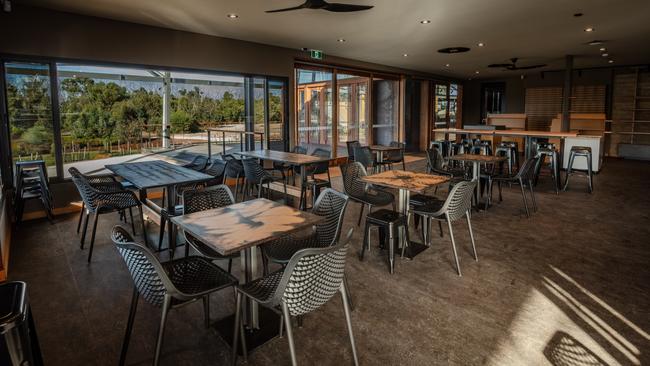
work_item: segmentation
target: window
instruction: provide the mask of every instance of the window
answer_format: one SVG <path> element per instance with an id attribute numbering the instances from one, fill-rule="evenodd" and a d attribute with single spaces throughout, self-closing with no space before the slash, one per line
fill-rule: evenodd
<path id="1" fill-rule="evenodd" d="M 56 169 L 55 146 L 53 129 L 52 98 L 50 84 L 50 72 L 48 64 L 41 63 L 7 62 L 4 64 L 5 70 L 5 79 L 10 141 L 14 161 L 31 160 L 44 160 L 48 170 L 48 176 L 57 177 Z"/>
<path id="2" fill-rule="evenodd" d="M 319 147 L 331 149 L 332 135 L 332 73 L 327 71 L 304 69 L 297 69 L 297 93 L 299 96 L 299 102 L 296 107 L 299 115 L 298 124 L 298 144 L 307 145 L 311 150 Z"/>
<path id="3" fill-rule="evenodd" d="M 373 81 L 373 104 L 374 108 L 373 139 L 375 144 L 387 145 L 394 141 L 399 141 L 400 137 L 399 128 L 399 106 L 400 84 L 398 80 L 384 79 L 375 79 Z"/>
<path id="4" fill-rule="evenodd" d="M 338 104 L 338 149 L 337 147 L 338 156 L 348 156 L 346 141 L 358 141 L 363 145 L 368 145 L 370 141 L 369 114 L 369 104 L 368 91 L 370 79 L 371 78 L 348 74 L 337 74 Z"/>
<path id="5" fill-rule="evenodd" d="M 273 150 L 286 150 L 288 146 L 286 132 L 286 100 L 287 96 L 286 83 L 278 80 L 269 80 L 268 83 L 267 97 L 268 103 L 269 148 Z"/>

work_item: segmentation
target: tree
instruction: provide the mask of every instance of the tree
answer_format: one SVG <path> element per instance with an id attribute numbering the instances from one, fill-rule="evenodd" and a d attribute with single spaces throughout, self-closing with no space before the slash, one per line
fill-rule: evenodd
<path id="1" fill-rule="evenodd" d="M 183 110 L 177 110 L 171 113 L 170 120 L 171 128 L 172 132 L 190 132 L 192 129 L 192 124 L 193 126 L 191 115 L 187 112 Z"/>

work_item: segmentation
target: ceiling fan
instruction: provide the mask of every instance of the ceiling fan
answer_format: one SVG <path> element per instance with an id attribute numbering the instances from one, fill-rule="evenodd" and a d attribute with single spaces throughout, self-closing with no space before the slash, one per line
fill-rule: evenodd
<path id="1" fill-rule="evenodd" d="M 279 9 L 266 11 L 266 13 L 270 13 L 283 12 L 297 10 L 301 9 L 324 10 L 334 12 L 353 12 L 367 10 L 373 8 L 373 6 L 359 5 L 336 3 L 329 3 L 323 0 L 306 0 L 303 4 L 294 7 Z"/>
<path id="2" fill-rule="evenodd" d="M 511 63 L 492 64 L 488 65 L 488 67 L 493 68 L 503 68 L 507 70 L 523 70 L 539 68 L 546 66 L 548 66 L 546 64 L 542 64 L 523 66 L 517 66 L 516 64 L 518 60 L 519 59 L 515 57 L 510 59 Z"/>

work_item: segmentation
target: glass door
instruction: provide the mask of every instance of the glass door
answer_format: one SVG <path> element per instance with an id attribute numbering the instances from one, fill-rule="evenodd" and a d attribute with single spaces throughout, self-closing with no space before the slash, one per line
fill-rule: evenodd
<path id="1" fill-rule="evenodd" d="M 268 141 L 269 148 L 273 150 L 286 151 L 288 148 L 288 137 L 287 107 L 286 103 L 287 97 L 287 82 L 280 80 L 268 79 L 267 84 L 267 91 Z"/>
<path id="2" fill-rule="evenodd" d="M 338 118 L 337 133 L 338 131 L 338 142 L 337 153 L 338 157 L 343 157 L 348 156 L 346 141 L 359 141 L 361 145 L 368 145 L 370 140 L 369 111 L 369 101 L 368 94 L 370 78 L 361 76 L 339 73 L 337 76 L 337 92 L 338 102 L 337 106 Z"/>
<path id="3" fill-rule="evenodd" d="M 301 69 L 296 69 L 296 93 L 298 97 L 298 102 L 296 107 L 298 111 L 298 138 L 297 145 L 306 146 L 309 152 L 317 148 L 324 148 L 331 151 L 332 147 L 332 107 L 332 92 L 333 74 L 326 70 Z"/>
<path id="4" fill-rule="evenodd" d="M 50 80 L 50 68 L 48 63 L 15 62 L 4 62 L 4 74 L 6 93 L 8 122 L 10 127 L 9 132 L 12 155 L 14 161 L 34 160 L 45 160 L 49 177 L 57 177 L 54 130 L 53 123 L 52 98 Z"/>

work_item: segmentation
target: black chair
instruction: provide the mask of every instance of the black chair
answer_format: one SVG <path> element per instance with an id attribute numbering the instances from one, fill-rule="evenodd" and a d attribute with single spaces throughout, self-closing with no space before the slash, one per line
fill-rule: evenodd
<path id="1" fill-rule="evenodd" d="M 207 167 L 209 160 L 207 156 L 201 155 L 196 155 L 190 163 L 183 165 L 183 167 L 198 171 L 203 171 Z"/>
<path id="2" fill-rule="evenodd" d="M 460 277 L 461 273 L 452 225 L 452 223 L 465 216 L 467 221 L 472 247 L 473 254 L 476 261 L 478 261 L 470 217 L 470 212 L 473 194 L 476 187 L 476 181 L 469 182 L 465 181 L 455 185 L 444 202 L 439 204 L 418 207 L 409 212 L 412 214 L 423 216 L 427 221 L 435 220 L 441 222 L 447 222 L 451 240 L 457 272 Z M 425 243 L 429 241 L 425 237 Z M 431 225 L 426 225 L 428 229 Z"/>
<path id="3" fill-rule="evenodd" d="M 299 206 L 302 210 L 306 209 L 307 192 L 311 190 L 312 192 L 312 208 L 316 199 L 320 193 L 321 189 L 327 188 L 331 188 L 331 179 L 329 169 L 329 160 L 323 162 L 309 165 L 306 166 L 305 171 L 306 176 L 303 181 L 305 184 L 301 188 L 300 201 Z M 331 158 L 331 151 L 320 148 L 316 148 L 311 156 L 315 156 L 328 159 Z M 318 174 L 327 174 L 327 180 L 319 179 L 314 176 Z"/>
<path id="4" fill-rule="evenodd" d="M 551 176 L 553 181 L 556 194 L 559 194 L 560 178 L 559 161 L 558 152 L 554 144 L 548 143 L 538 143 L 537 148 L 537 154 L 536 154 L 539 159 L 535 167 L 534 174 L 534 179 L 533 184 L 536 188 L 540 176 L 542 167 L 545 163 L 546 157 L 550 158 Z"/>
<path id="5" fill-rule="evenodd" d="M 224 160 L 218 159 L 213 159 L 203 172 L 204 173 L 213 176 L 214 178 L 204 183 L 207 186 L 211 186 L 223 184 L 224 182 L 226 163 Z"/>
<path id="6" fill-rule="evenodd" d="M 225 185 L 218 185 L 195 191 L 186 191 L 184 194 L 183 214 L 189 214 L 202 211 L 224 207 L 235 203 L 232 193 L 229 187 Z M 223 256 L 187 232 L 183 231 L 184 238 L 187 244 L 185 248 L 185 257 L 189 255 L 190 246 L 200 253 L 203 256 L 213 260 L 228 260 L 228 272 L 231 273 L 233 258 L 239 257 L 239 253 L 228 256 Z"/>
<path id="7" fill-rule="evenodd" d="M 75 174 L 82 175 L 87 180 L 90 185 L 99 190 L 104 191 L 121 191 L 126 189 L 123 184 L 117 180 L 115 176 L 110 174 L 90 175 L 84 175 L 75 168 L 71 167 L 68 171 L 72 174 L 73 170 Z M 81 225 L 83 221 L 84 214 L 86 210 L 85 207 L 85 202 L 82 198 L 82 205 L 79 217 L 77 228 L 77 233 L 79 233 Z M 120 214 L 122 215 L 125 213 L 121 212 Z"/>
<path id="8" fill-rule="evenodd" d="M 394 196 L 388 192 L 374 189 L 367 184 L 363 182 L 360 178 L 367 176 L 366 170 L 362 164 L 358 161 L 341 166 L 345 193 L 354 201 L 359 202 L 361 206 L 358 222 L 358 226 L 360 226 L 364 208 L 367 204 L 370 213 L 373 206 L 384 206 L 389 204 L 393 204 L 393 210 L 395 210 L 395 203 Z"/>
<path id="9" fill-rule="evenodd" d="M 290 171 L 292 174 L 292 181 L 295 186 L 295 176 L 300 173 L 300 166 L 297 166 L 285 163 L 279 162 L 273 162 L 273 170 L 281 171 L 284 178 Z M 297 154 L 307 154 L 307 149 L 304 147 L 299 145 L 295 145 L 291 152 Z"/>
<path id="10" fill-rule="evenodd" d="M 324 217 L 324 220 L 315 226 L 313 231 L 305 236 L 290 234 L 261 246 L 265 258 L 264 265 L 266 274 L 268 268 L 265 262 L 268 260 L 274 263 L 285 265 L 297 251 L 306 248 L 328 247 L 334 245 L 340 236 L 345 210 L 349 198 L 344 194 L 336 191 L 330 188 L 326 188 L 319 196 L 312 210 L 313 214 Z"/>
<path id="11" fill-rule="evenodd" d="M 253 188 L 257 188 L 258 192 L 258 198 L 262 198 L 262 191 L 265 184 L 267 189 L 267 197 L 270 198 L 271 194 L 270 183 L 282 181 L 284 189 L 284 198 L 285 202 L 288 202 L 287 186 L 286 177 L 282 178 L 275 177 L 261 166 L 256 159 L 242 159 L 241 161 L 244 169 L 244 173 L 246 180 L 246 186 L 244 197 L 248 196 L 252 196 Z"/>
<path id="12" fill-rule="evenodd" d="M 245 188 L 245 175 L 243 165 L 241 160 L 237 159 L 231 155 L 227 154 L 223 155 L 223 157 L 226 162 L 224 173 L 224 184 L 228 178 L 235 179 L 235 187 L 234 196 L 236 202 L 241 189 L 242 196 L 242 200 L 244 200 Z M 240 186 L 240 180 L 242 181 Z"/>
<path id="13" fill-rule="evenodd" d="M 358 360 L 352 328 L 349 303 L 345 281 L 345 265 L 347 251 L 352 233 L 351 229 L 343 241 L 334 246 L 323 248 L 310 248 L 298 250 L 284 268 L 274 272 L 261 278 L 237 287 L 237 294 L 235 322 L 233 339 L 238 339 L 242 331 L 241 314 L 243 296 L 247 297 L 263 306 L 281 314 L 287 335 L 292 365 L 297 365 L 293 331 L 291 323 L 291 316 L 300 317 L 316 310 L 327 303 L 337 292 L 341 294 L 354 363 L 358 366 Z M 237 365 L 237 342 L 233 342 L 232 355 L 232 364 Z"/>
<path id="14" fill-rule="evenodd" d="M 85 217 L 85 222 L 80 243 L 81 250 L 84 248 L 86 233 L 90 214 L 94 214 L 94 219 L 89 252 L 88 257 L 88 262 L 90 263 L 92 256 L 98 220 L 99 215 L 108 213 L 124 211 L 128 209 L 131 214 L 132 227 L 134 235 L 136 235 L 134 222 L 132 212 L 132 207 L 137 207 L 139 211 L 142 224 L 143 236 L 146 242 L 146 230 L 141 202 L 133 192 L 126 190 L 114 190 L 112 186 L 108 189 L 104 190 L 98 187 L 93 187 L 83 175 L 75 168 L 70 167 L 69 171 L 76 186 L 85 205 L 86 212 Z"/>
<path id="15" fill-rule="evenodd" d="M 32 200 L 37 200 L 41 202 L 46 213 L 48 219 L 52 224 L 54 216 L 53 211 L 54 206 L 53 199 L 49 186 L 49 180 L 45 161 L 41 160 L 32 160 L 30 161 L 19 161 L 15 163 L 15 180 L 14 185 L 15 189 L 14 202 L 16 222 L 18 225 L 22 220 L 25 202 Z"/>
<path id="16" fill-rule="evenodd" d="M 360 163 L 365 169 L 373 172 L 377 172 L 377 166 L 378 164 L 375 156 L 368 147 L 357 146 L 359 147 L 354 147 L 354 162 Z"/>
<path id="17" fill-rule="evenodd" d="M 366 214 L 366 223 L 362 248 L 359 258 L 363 261 L 364 255 L 366 250 L 370 250 L 370 231 L 373 226 L 378 226 L 381 240 L 382 237 L 388 244 L 389 254 L 389 270 L 392 275 L 394 272 L 394 258 L 396 242 L 399 237 L 399 228 L 403 228 L 406 239 L 402 248 L 401 257 L 403 258 L 405 249 L 409 241 L 408 224 L 407 216 L 392 210 L 380 209 L 380 210 Z"/>
<path id="18" fill-rule="evenodd" d="M 351 141 L 347 141 L 346 144 L 348 155 L 348 162 L 351 162 L 356 161 L 355 158 L 355 149 L 361 147 L 361 145 L 358 140 L 355 140 Z"/>
<path id="19" fill-rule="evenodd" d="M 140 295 L 153 306 L 162 307 L 162 313 L 155 350 L 153 365 L 158 365 L 163 342 L 167 316 L 169 311 L 191 303 L 198 300 L 202 300 L 204 308 L 204 320 L 206 328 L 210 325 L 209 310 L 209 295 L 225 288 L 236 286 L 239 281 L 205 258 L 194 256 L 182 258 L 162 263 L 145 247 L 135 243 L 132 237 L 121 226 L 115 226 L 112 231 L 111 238 L 125 262 L 134 282 L 133 294 L 125 334 L 121 351 L 119 365 L 124 366 Z"/>
<path id="20" fill-rule="evenodd" d="M 514 183 L 519 184 L 521 191 L 527 217 L 531 217 L 530 216 L 526 195 L 526 187 L 529 190 L 533 205 L 533 210 L 536 211 L 537 209 L 533 186 L 534 172 L 537 162 L 540 158 L 536 157 L 527 160 L 521 165 L 517 173 L 513 175 L 497 175 L 492 178 L 492 183 L 488 188 L 488 196 L 491 197 L 492 193 L 492 184 L 496 181 L 499 191 L 499 201 L 502 201 L 502 190 L 501 183 L 507 183 L 511 184 Z"/>
<path id="21" fill-rule="evenodd" d="M 389 146 L 394 147 L 398 147 L 401 149 L 397 152 L 390 152 L 385 160 L 385 161 L 390 167 L 392 169 L 393 164 L 401 163 L 403 170 L 406 170 L 404 155 L 405 151 L 405 144 L 397 141 L 392 141 Z"/>

